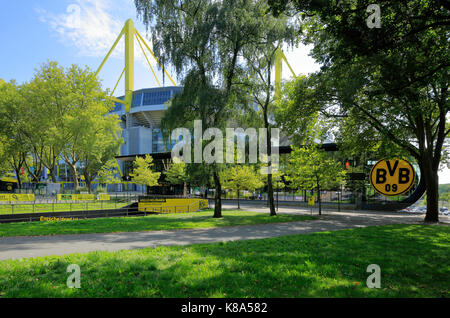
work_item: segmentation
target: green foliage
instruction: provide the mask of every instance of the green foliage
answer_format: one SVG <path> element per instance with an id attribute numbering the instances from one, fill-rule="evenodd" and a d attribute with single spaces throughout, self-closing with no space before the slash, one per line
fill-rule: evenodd
<path id="1" fill-rule="evenodd" d="M 295 187 L 306 190 L 317 189 L 319 201 L 319 215 L 321 212 L 320 190 L 330 190 L 339 186 L 344 180 L 346 172 L 344 169 L 343 165 L 332 158 L 323 150 L 319 149 L 317 145 L 311 145 L 303 148 L 299 148 L 293 147 L 293 149 L 290 160 L 290 164 L 287 169 L 286 179 L 292 183 L 291 187 Z"/>
<path id="2" fill-rule="evenodd" d="M 21 169 L 24 167 L 30 151 L 30 147 L 27 143 L 25 134 L 22 127 L 26 121 L 24 114 L 25 102 L 20 92 L 20 87 L 13 81 L 0 86 L 0 139 L 2 143 L 1 149 L 3 158 L 2 159 L 2 166 L 5 171 L 14 170 L 18 181 L 19 188 L 21 188 L 22 181 L 21 178 Z"/>
<path id="3" fill-rule="evenodd" d="M 261 175 L 255 171 L 254 167 L 246 165 L 235 165 L 228 169 L 221 172 L 220 176 L 222 184 L 225 189 L 231 189 L 237 193 L 238 203 L 238 209 L 240 209 L 240 190 L 246 190 L 253 191 L 260 188 L 264 185 Z"/>
<path id="4" fill-rule="evenodd" d="M 450 7 L 442 1 L 424 0 L 381 2 L 381 28 L 368 28 L 366 21 L 370 13 L 365 12 L 371 0 L 346 1 L 309 1 L 295 0 L 292 7 L 283 1 L 271 1 L 274 11 L 278 12 L 292 8 L 307 14 L 302 34 L 304 42 L 314 45 L 312 56 L 323 66 L 319 72 L 308 77 L 307 88 L 314 93 L 305 100 L 298 99 L 302 109 L 315 104 L 314 110 L 326 117 L 337 115 L 351 121 L 348 127 L 358 128 L 351 130 L 340 130 L 342 139 L 353 139 L 350 146 L 365 145 L 374 146 L 373 142 L 366 144 L 364 139 L 371 139 L 370 131 L 375 131 L 375 144 L 380 141 L 388 145 L 388 151 L 402 149 L 397 156 L 407 154 L 417 160 L 427 187 L 428 206 L 426 220 L 438 222 L 437 172 L 442 161 L 449 159 L 446 145 L 450 131 L 447 116 L 449 110 L 448 95 L 448 67 L 450 63 L 450 42 L 448 38 L 448 19 Z M 350 133 L 349 137 L 341 133 Z"/>
<path id="5" fill-rule="evenodd" d="M 152 30 L 152 41 L 155 53 L 161 60 L 171 63 L 182 80 L 184 86 L 183 91 L 172 99 L 161 123 L 167 139 L 172 129 L 179 127 L 192 128 L 194 120 L 201 120 L 204 130 L 211 127 L 222 128 L 238 117 L 237 113 L 244 109 L 249 110 L 253 105 L 253 100 L 248 92 L 250 86 L 254 85 L 256 95 L 261 99 L 270 100 L 270 81 L 264 87 L 249 83 L 249 76 L 255 67 L 262 75 L 266 70 L 261 66 L 268 61 L 272 64 L 273 53 L 285 40 L 289 31 L 292 40 L 293 29 L 286 30 L 287 18 L 275 19 L 268 11 L 267 1 L 226 0 L 220 1 L 185 1 L 181 2 L 174 0 L 165 1 L 155 0 L 135 0 L 137 11 L 148 28 Z M 211 168 L 217 196 L 221 191 L 219 172 L 225 168 L 222 164 L 214 164 Z M 218 197 L 216 197 L 215 217 L 220 217 L 221 205 Z M 268 103 L 264 102 L 266 122 L 268 113 Z M 263 118 L 263 112 L 259 112 L 259 123 Z"/>
<path id="6" fill-rule="evenodd" d="M 107 92 L 102 90 L 100 82 L 96 79 L 95 74 L 87 68 L 83 69 L 75 65 L 66 69 L 60 66 L 55 62 L 51 61 L 41 65 L 30 82 L 19 86 L 12 82 L 1 86 L 0 91 L 0 137 L 2 141 L 2 152 L 7 154 L 10 165 L 17 173 L 24 165 L 33 181 L 37 181 L 41 172 L 45 168 L 49 169 L 51 178 L 55 182 L 55 168 L 60 157 L 69 165 L 75 180 L 75 189 L 77 189 L 79 173 L 75 164 L 80 163 L 84 168 L 82 172 L 88 185 L 94 180 L 102 166 L 115 156 L 122 141 L 114 136 L 120 135 L 119 120 L 117 116 L 108 115 L 113 106 Z"/>
<path id="7" fill-rule="evenodd" d="M 158 184 L 158 180 L 161 173 L 152 171 L 153 159 L 150 155 L 146 155 L 145 158 L 137 157 L 134 162 L 134 167 L 133 172 L 129 174 L 132 178 L 132 182 L 139 184 L 145 185 L 150 187 Z"/>
<path id="8" fill-rule="evenodd" d="M 112 159 L 108 161 L 101 168 L 98 173 L 97 179 L 100 184 L 112 184 L 119 183 L 121 180 L 115 177 L 119 172 L 117 167 L 118 163 L 117 163 L 116 159 Z"/>
<path id="9" fill-rule="evenodd" d="M 186 171 L 186 165 L 185 163 L 181 161 L 182 162 L 176 162 L 172 163 L 169 169 L 165 172 L 166 178 L 166 180 L 170 183 L 174 185 L 177 185 L 182 184 L 186 182 L 188 178 Z"/>
<path id="10" fill-rule="evenodd" d="M 246 165 L 235 165 L 227 170 L 224 170 L 221 174 L 221 180 L 225 189 L 231 189 L 237 192 L 241 190 L 246 190 L 253 191 L 260 188 L 264 185 L 262 176 L 258 173 L 255 170 L 252 166 Z"/>

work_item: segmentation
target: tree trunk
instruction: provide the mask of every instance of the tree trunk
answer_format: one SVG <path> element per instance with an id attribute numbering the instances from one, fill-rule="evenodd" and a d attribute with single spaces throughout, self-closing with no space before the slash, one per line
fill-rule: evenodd
<path id="1" fill-rule="evenodd" d="M 88 188 L 88 193 L 91 194 L 92 192 L 91 188 L 92 184 L 91 180 L 85 176 L 86 187 Z"/>
<path id="2" fill-rule="evenodd" d="M 221 218 L 222 216 L 221 196 L 221 185 L 219 175 L 217 171 L 214 171 L 213 175 L 215 186 L 215 199 L 214 218 Z"/>
<path id="3" fill-rule="evenodd" d="M 237 193 L 238 205 L 238 209 L 240 209 L 240 193 L 239 189 L 237 189 Z"/>
<path id="4" fill-rule="evenodd" d="M 318 185 L 317 189 L 318 195 L 319 211 L 319 215 L 321 215 L 321 197 L 320 192 L 320 188 Z"/>
<path id="5" fill-rule="evenodd" d="M 56 179 L 55 168 L 49 169 L 50 170 L 50 174 L 52 182 L 52 183 L 56 183 L 57 182 Z"/>
<path id="6" fill-rule="evenodd" d="M 18 170 L 14 169 L 16 174 L 16 176 L 18 183 L 18 189 L 22 189 L 22 183 L 20 175 L 21 171 L 21 169 Z"/>
<path id="7" fill-rule="evenodd" d="M 185 197 L 186 199 L 187 195 L 187 184 L 188 183 L 184 182 L 183 189 L 183 197 Z"/>
<path id="8" fill-rule="evenodd" d="M 438 202 L 439 198 L 438 187 L 439 184 L 438 171 L 433 169 L 431 160 L 427 160 L 425 159 L 422 165 L 422 171 L 426 186 L 427 204 L 427 210 L 424 222 L 439 222 L 439 211 Z"/>
<path id="9" fill-rule="evenodd" d="M 272 174 L 268 174 L 268 200 L 270 211 L 270 216 L 275 216 L 276 214 L 274 202 L 274 194 L 272 180 Z M 269 168 L 269 170 L 271 166 L 271 162 Z"/>
<path id="10" fill-rule="evenodd" d="M 76 165 L 74 164 L 69 164 L 70 168 L 71 168 L 74 182 L 74 191 L 77 191 L 79 186 L 78 181 L 78 173 L 76 167 Z"/>

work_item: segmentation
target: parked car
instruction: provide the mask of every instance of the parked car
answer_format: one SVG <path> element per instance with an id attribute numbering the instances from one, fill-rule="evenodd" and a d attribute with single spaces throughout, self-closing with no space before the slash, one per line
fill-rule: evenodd
<path id="1" fill-rule="evenodd" d="M 419 213 L 426 213 L 427 209 L 426 207 L 419 207 L 418 210 Z"/>
<path id="2" fill-rule="evenodd" d="M 447 207 L 442 207 L 441 206 L 440 211 L 443 215 L 449 215 L 449 211 Z"/>

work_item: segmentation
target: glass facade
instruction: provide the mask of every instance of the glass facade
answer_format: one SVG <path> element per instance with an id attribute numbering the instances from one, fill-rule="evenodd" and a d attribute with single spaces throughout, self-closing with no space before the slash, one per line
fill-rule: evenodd
<path id="1" fill-rule="evenodd" d="M 163 104 L 168 101 L 171 97 L 171 93 L 170 89 L 165 91 L 159 91 L 144 93 L 143 104 L 144 105 L 159 105 Z"/>
<path id="2" fill-rule="evenodd" d="M 141 106 L 142 102 L 142 97 L 143 93 L 137 93 L 139 94 L 134 94 L 133 99 L 132 105 L 131 105 L 132 107 Z"/>

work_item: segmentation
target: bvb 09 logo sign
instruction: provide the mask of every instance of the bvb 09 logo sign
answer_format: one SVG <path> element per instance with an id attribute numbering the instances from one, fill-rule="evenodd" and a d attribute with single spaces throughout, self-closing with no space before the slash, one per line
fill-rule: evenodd
<path id="1" fill-rule="evenodd" d="M 370 173 L 370 182 L 376 191 L 386 196 L 393 196 L 402 194 L 410 190 L 414 183 L 415 179 L 415 172 L 413 166 L 408 161 L 400 159 L 393 159 L 389 160 L 380 160 L 374 165 Z"/>

